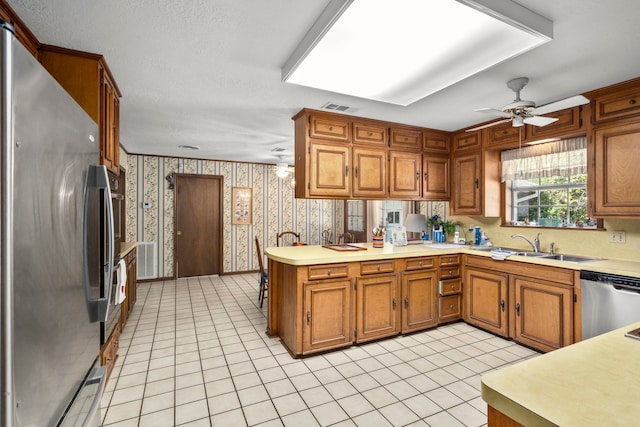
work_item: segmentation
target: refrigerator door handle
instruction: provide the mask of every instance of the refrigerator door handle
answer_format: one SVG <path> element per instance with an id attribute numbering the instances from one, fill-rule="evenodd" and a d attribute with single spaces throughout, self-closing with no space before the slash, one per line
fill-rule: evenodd
<path id="1" fill-rule="evenodd" d="M 89 385 L 97 383 L 99 384 L 94 398 L 88 412 L 83 426 L 89 426 L 95 415 L 100 405 L 106 383 L 106 366 L 100 366 L 94 368 L 90 373 L 88 377 L 85 382 L 86 385 Z"/>
<path id="2" fill-rule="evenodd" d="M 96 188 L 102 190 L 103 200 L 105 204 L 107 213 L 107 222 L 108 258 L 107 263 L 102 266 L 104 275 L 103 278 L 105 286 L 104 297 L 93 299 L 89 297 L 88 288 L 87 291 L 87 298 L 91 322 L 106 322 L 108 314 L 109 302 L 112 291 L 112 284 L 114 257 L 114 222 L 112 204 L 109 187 L 107 170 L 105 166 L 97 166 L 93 165 L 89 167 L 87 187 Z M 85 197 L 85 210 L 88 210 L 88 201 Z M 88 282 L 84 285 L 89 286 Z"/>

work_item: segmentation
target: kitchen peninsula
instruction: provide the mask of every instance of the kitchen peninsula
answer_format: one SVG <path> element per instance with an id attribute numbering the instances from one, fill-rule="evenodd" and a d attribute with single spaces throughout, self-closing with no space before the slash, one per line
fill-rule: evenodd
<path id="1" fill-rule="evenodd" d="M 335 349 L 378 339 L 435 327 L 441 324 L 462 319 L 471 324 L 545 352 L 580 341 L 581 334 L 579 269 L 585 269 L 640 277 L 640 263 L 630 261 L 602 260 L 586 263 L 577 263 L 515 255 L 504 261 L 491 260 L 490 252 L 452 244 L 414 245 L 395 247 L 373 248 L 370 243 L 355 244 L 365 250 L 341 252 L 318 246 L 272 247 L 265 250 L 269 259 L 268 335 L 278 337 L 294 357 Z"/>

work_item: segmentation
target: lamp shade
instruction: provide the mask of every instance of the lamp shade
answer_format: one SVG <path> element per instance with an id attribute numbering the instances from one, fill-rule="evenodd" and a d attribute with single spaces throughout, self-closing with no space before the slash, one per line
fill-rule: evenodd
<path id="1" fill-rule="evenodd" d="M 425 215 L 419 214 L 413 214 L 408 214 L 405 220 L 404 225 L 407 231 L 412 232 L 421 232 L 427 229 L 426 223 L 426 219 Z"/>

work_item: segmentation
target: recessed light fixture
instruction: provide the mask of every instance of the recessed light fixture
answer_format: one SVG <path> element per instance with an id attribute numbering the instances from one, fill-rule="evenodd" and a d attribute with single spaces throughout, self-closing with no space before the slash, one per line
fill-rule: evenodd
<path id="1" fill-rule="evenodd" d="M 550 41 L 553 36 L 553 22 L 511 1 L 479 0 L 405 0 L 393 2 L 386 0 L 332 0 L 312 27 L 282 69 L 282 79 L 287 82 L 399 105 L 408 105 L 474 74 Z"/>
<path id="2" fill-rule="evenodd" d="M 179 145 L 178 148 L 192 150 L 199 150 L 200 148 L 199 146 L 191 145 Z"/>

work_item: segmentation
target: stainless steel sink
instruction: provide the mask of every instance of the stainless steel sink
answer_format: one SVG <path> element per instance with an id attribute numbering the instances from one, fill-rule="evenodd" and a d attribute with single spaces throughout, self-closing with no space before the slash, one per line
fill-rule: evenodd
<path id="1" fill-rule="evenodd" d="M 544 258 L 569 262 L 575 262 L 577 263 L 593 261 L 602 260 L 602 258 L 589 257 L 583 256 L 563 254 L 544 254 Z"/>
<path id="2" fill-rule="evenodd" d="M 549 254 L 541 253 L 542 252 L 524 251 L 518 251 L 513 255 L 525 256 L 529 257 L 546 258 L 550 255 Z"/>

